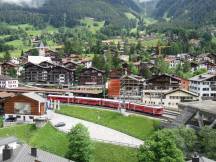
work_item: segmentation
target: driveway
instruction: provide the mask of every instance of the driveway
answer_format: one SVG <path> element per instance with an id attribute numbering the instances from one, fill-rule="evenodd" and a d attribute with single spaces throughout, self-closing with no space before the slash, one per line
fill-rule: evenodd
<path id="1" fill-rule="evenodd" d="M 82 120 L 64 115 L 55 113 L 52 111 L 48 111 L 48 118 L 49 118 L 52 125 L 54 125 L 60 122 L 64 122 L 66 125 L 63 127 L 59 127 L 58 129 L 66 133 L 70 131 L 70 129 L 76 125 L 76 124 L 80 123 L 87 127 L 89 131 L 90 135 L 91 138 L 97 141 L 102 141 L 108 143 L 112 143 L 125 146 L 134 147 L 139 147 L 142 143 L 143 145 L 143 141 L 125 134 L 120 132 L 103 126 L 90 122 Z"/>

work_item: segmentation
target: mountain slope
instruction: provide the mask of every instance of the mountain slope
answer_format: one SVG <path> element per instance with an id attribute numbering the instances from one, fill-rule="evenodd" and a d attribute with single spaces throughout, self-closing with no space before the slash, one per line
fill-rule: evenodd
<path id="1" fill-rule="evenodd" d="M 127 23 L 128 19 L 125 15 L 125 12 L 132 12 L 136 13 L 141 11 L 139 7 L 133 0 L 46 0 L 43 5 L 37 8 L 31 7 L 31 5 L 26 5 L 8 4 L 6 3 L 0 4 L 0 21 L 4 21 L 10 23 L 43 23 L 47 22 L 57 27 L 65 25 L 68 26 L 72 26 L 78 23 L 81 18 L 87 17 L 91 17 L 100 20 L 108 20 L 112 23 L 117 23 L 121 24 Z"/>
<path id="2" fill-rule="evenodd" d="M 216 24 L 216 4 L 215 0 L 160 0 L 158 3 L 154 12 L 154 16 L 158 18 L 165 18 L 163 17 L 169 18 L 173 18 L 174 20 L 189 21 L 194 23 L 195 24 Z"/>

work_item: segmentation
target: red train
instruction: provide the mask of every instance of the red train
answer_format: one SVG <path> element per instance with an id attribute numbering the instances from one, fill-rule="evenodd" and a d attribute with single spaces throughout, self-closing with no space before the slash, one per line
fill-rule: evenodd
<path id="1" fill-rule="evenodd" d="M 86 105 L 97 106 L 110 107 L 108 108 L 119 109 L 121 105 L 121 107 L 123 107 L 128 110 L 141 112 L 150 114 L 155 115 L 161 116 L 163 114 L 164 110 L 165 109 L 161 106 L 144 105 L 135 103 L 128 102 L 124 103 L 126 105 L 123 105 L 123 102 L 118 100 L 105 99 L 99 98 L 81 97 L 71 96 L 53 95 L 49 95 L 48 98 L 49 101 L 59 101 L 62 103 L 82 104 Z"/>

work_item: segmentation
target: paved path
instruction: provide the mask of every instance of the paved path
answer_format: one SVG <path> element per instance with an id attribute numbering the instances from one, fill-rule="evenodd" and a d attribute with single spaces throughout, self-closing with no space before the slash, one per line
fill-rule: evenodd
<path id="1" fill-rule="evenodd" d="M 98 141 L 101 141 L 109 143 L 114 143 L 119 145 L 123 145 L 133 147 L 139 147 L 142 143 L 143 145 L 143 141 L 125 134 L 109 128 L 90 122 L 82 120 L 64 115 L 55 113 L 52 111 L 48 111 L 48 118 L 49 118 L 52 125 L 54 125 L 60 122 L 64 122 L 66 125 L 63 127 L 58 128 L 60 131 L 67 132 L 74 126 L 79 123 L 80 123 L 86 126 L 88 129 L 90 133 L 90 137 Z"/>

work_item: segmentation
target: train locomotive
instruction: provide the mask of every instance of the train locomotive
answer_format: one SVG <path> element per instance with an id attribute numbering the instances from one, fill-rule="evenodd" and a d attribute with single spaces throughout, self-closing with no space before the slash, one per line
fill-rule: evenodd
<path id="1" fill-rule="evenodd" d="M 48 95 L 47 99 L 50 101 L 55 102 L 53 101 L 58 101 L 61 103 L 76 104 L 80 104 L 94 106 L 99 106 L 106 107 L 118 110 L 121 107 L 127 109 L 125 110 L 140 112 L 149 114 L 157 116 L 162 116 L 164 112 L 164 107 L 160 106 L 150 105 L 145 105 L 136 103 L 128 102 L 123 103 L 122 101 L 118 100 L 107 99 L 99 98 L 82 97 L 72 96 L 54 95 Z"/>

